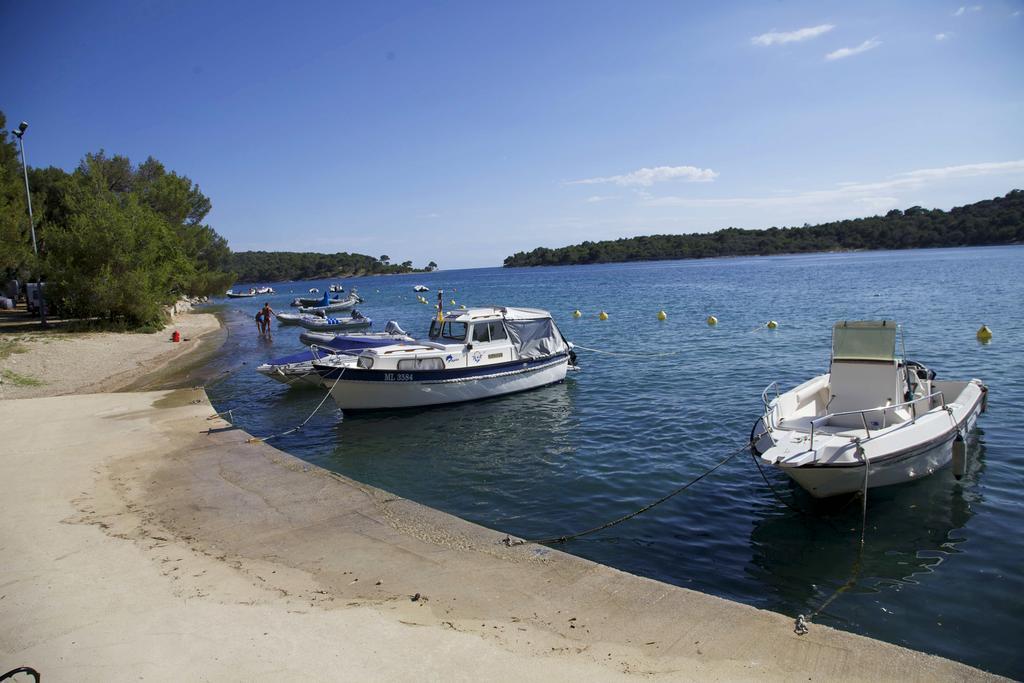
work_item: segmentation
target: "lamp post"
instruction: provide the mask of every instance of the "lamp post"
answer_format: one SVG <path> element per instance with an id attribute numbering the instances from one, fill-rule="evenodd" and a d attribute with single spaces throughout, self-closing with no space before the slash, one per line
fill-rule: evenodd
<path id="1" fill-rule="evenodd" d="M 34 228 L 34 222 L 27 170 L 27 164 L 23 137 L 28 127 L 28 122 L 22 121 L 16 130 L 11 132 L 19 139 L 20 145 L 27 201 L 28 212 L 30 220 L 30 229 L 35 257 L 36 257 L 37 277 L 37 289 L 39 298 L 40 320 L 42 325 L 46 324 L 44 295 L 39 268 L 38 257 L 38 250 L 36 236 Z"/>

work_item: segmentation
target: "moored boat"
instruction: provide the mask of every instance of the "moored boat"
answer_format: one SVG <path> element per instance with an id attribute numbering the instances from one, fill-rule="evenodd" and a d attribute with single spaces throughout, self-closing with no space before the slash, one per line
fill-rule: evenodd
<path id="1" fill-rule="evenodd" d="M 335 356 L 312 361 L 338 406 L 344 410 L 361 410 L 414 407 L 477 400 L 531 389 L 563 381 L 575 354 L 547 311 L 526 308 L 489 307 L 448 312 L 432 322 L 428 339 L 406 344 L 366 348 L 356 356 Z"/>
<path id="2" fill-rule="evenodd" d="M 229 290 L 224 294 L 229 298 L 248 298 L 255 297 L 257 293 L 256 289 L 251 289 L 246 292 L 236 292 L 233 290 Z"/>
<path id="3" fill-rule="evenodd" d="M 892 321 L 842 321 L 834 325 L 830 371 L 781 394 L 773 381 L 762 394 L 764 413 L 752 430 L 754 454 L 763 461 L 779 468 L 814 497 L 821 498 L 916 480 L 952 463 L 954 476 L 961 477 L 966 466 L 968 438 L 987 402 L 987 387 L 979 380 L 935 380 L 935 373 L 919 363 L 896 356 L 897 325 Z"/>
<path id="4" fill-rule="evenodd" d="M 305 314 L 297 321 L 299 325 L 309 330 L 320 331 L 349 331 L 369 328 L 372 324 L 372 320 L 364 316 L 357 311 L 353 309 L 351 317 L 318 316 Z"/>
<path id="5" fill-rule="evenodd" d="M 424 292 L 429 291 L 429 287 L 422 285 L 417 285 L 413 287 L 414 291 L 419 292 Z"/>
<path id="6" fill-rule="evenodd" d="M 394 332 L 360 334 L 335 334 L 306 350 L 271 360 L 255 369 L 267 377 L 291 386 L 321 386 L 321 376 L 313 369 L 313 360 L 337 354 L 354 354 L 366 348 L 408 343 L 413 343 L 412 337 Z M 392 322 L 388 322 L 388 329 L 402 329 Z"/>
<path id="7" fill-rule="evenodd" d="M 328 300 L 325 295 L 324 301 L 327 303 L 322 302 L 316 306 L 302 307 L 299 309 L 301 313 L 318 314 L 322 314 L 343 311 L 352 309 L 363 300 L 356 295 L 350 294 L 346 299 L 334 299 Z"/>

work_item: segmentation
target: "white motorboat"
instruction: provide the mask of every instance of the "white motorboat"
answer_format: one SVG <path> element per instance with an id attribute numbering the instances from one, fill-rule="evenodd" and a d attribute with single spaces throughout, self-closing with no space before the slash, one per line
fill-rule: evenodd
<path id="1" fill-rule="evenodd" d="M 405 332 L 396 321 L 390 320 L 386 324 L 383 332 L 372 332 L 364 331 L 353 334 L 304 330 L 299 334 L 299 341 L 308 346 L 324 346 L 334 348 L 348 348 L 346 345 L 349 340 L 357 338 L 361 340 L 372 339 L 377 340 L 382 343 L 362 344 L 366 346 L 381 346 L 397 342 L 411 342 L 415 340 Z"/>
<path id="2" fill-rule="evenodd" d="M 257 292 L 254 288 L 250 288 L 247 292 L 242 291 L 236 292 L 233 290 L 229 290 L 225 293 L 228 298 L 250 298 L 256 296 Z"/>
<path id="3" fill-rule="evenodd" d="M 935 380 L 935 373 L 919 363 L 896 357 L 896 343 L 899 327 L 892 321 L 841 321 L 833 327 L 830 373 L 815 377 L 780 395 L 777 383 L 770 384 L 761 395 L 765 410 L 752 432 L 754 454 L 784 472 L 817 499 L 910 481 L 929 475 L 952 462 L 954 475 L 960 478 L 966 469 L 967 439 L 987 401 L 987 388 L 978 378 L 965 381 Z"/>
<path id="4" fill-rule="evenodd" d="M 275 294 L 275 290 L 271 287 L 267 286 L 256 288 L 255 293 L 261 295 L 271 294 Z"/>
<path id="5" fill-rule="evenodd" d="M 358 410 L 400 408 L 470 401 L 523 391 L 563 381 L 575 355 L 547 311 L 523 308 L 488 307 L 448 312 L 433 320 L 428 338 L 414 343 L 363 349 L 357 357 L 335 356 L 314 361 L 313 366 L 322 376 L 324 385 L 331 387 L 331 395 L 342 410 Z"/>
<path id="6" fill-rule="evenodd" d="M 422 285 L 417 285 L 413 287 L 414 291 L 419 292 L 424 292 L 429 291 L 429 287 Z"/>

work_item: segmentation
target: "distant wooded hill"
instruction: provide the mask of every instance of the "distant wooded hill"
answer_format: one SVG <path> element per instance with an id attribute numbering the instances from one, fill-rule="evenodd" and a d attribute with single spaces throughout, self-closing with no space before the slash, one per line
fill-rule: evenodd
<path id="1" fill-rule="evenodd" d="M 1004 197 L 987 200 L 945 211 L 924 209 L 918 205 L 902 211 L 895 209 L 882 216 L 832 222 L 813 226 L 759 230 L 729 228 L 710 233 L 654 235 L 578 244 L 554 249 L 541 247 L 529 252 L 520 252 L 504 259 L 504 267 L 578 264 L 817 252 L 992 245 L 1024 242 L 1024 191 L 1014 189 Z"/>
<path id="2" fill-rule="evenodd" d="M 388 257 L 375 258 L 367 255 L 342 252 L 331 254 L 308 252 L 279 252 L 249 251 L 245 252 L 234 252 L 231 256 L 231 269 L 236 275 L 236 281 L 246 283 L 318 279 L 376 274 L 420 272 L 437 268 L 432 261 L 426 269 L 414 269 L 411 260 L 398 264 L 391 264 Z"/>

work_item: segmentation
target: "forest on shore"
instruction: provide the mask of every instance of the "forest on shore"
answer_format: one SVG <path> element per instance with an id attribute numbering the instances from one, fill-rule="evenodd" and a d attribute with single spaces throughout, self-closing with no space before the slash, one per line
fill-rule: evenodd
<path id="1" fill-rule="evenodd" d="M 433 271 L 438 265 L 432 261 L 423 269 L 414 268 L 411 260 L 393 264 L 386 254 L 377 258 L 361 254 L 343 252 L 328 254 L 311 252 L 257 251 L 233 252 L 230 263 L 231 270 L 236 274 L 236 282 L 255 283 L 336 278 L 378 274 L 388 274 Z"/>
<path id="2" fill-rule="evenodd" d="M 981 201 L 946 211 L 915 206 L 904 210 L 893 209 L 883 216 L 837 221 L 811 226 L 763 229 L 759 230 L 728 228 L 709 233 L 664 234 L 591 242 L 557 248 L 540 247 L 529 252 L 519 252 L 504 259 L 504 267 L 580 264 L 802 253 L 863 250 L 882 250 L 1011 244 L 1024 242 L 1024 191 L 1016 189 L 1002 197 Z"/>
<path id="3" fill-rule="evenodd" d="M 213 204 L 189 178 L 168 170 L 152 156 L 136 166 L 127 157 L 99 152 L 86 154 L 77 168 L 70 173 L 58 167 L 28 168 L 38 257 L 33 249 L 22 166 L 15 134 L 8 132 L 6 117 L 0 111 L 0 275 L 5 280 L 44 281 L 47 307 L 63 316 L 130 328 L 160 329 L 166 315 L 164 307 L 183 297 L 220 293 L 233 280 L 229 268 L 230 252 L 226 240 L 204 221 Z"/>
<path id="4" fill-rule="evenodd" d="M 43 280 L 47 308 L 61 317 L 87 320 L 100 326 L 149 330 L 160 329 L 166 321 L 166 307 L 184 297 L 220 295 L 235 282 L 261 282 L 415 271 L 410 260 L 392 265 L 389 257 L 342 253 L 244 252 L 233 254 L 226 239 L 204 222 L 212 207 L 212 202 L 189 177 L 171 171 L 152 156 L 137 165 L 126 156 L 87 152 L 71 173 L 57 167 L 27 169 L 38 255 L 33 248 L 24 176 L 17 137 L 9 128 L 4 113 L 0 114 L 0 285 L 14 279 L 23 283 Z M 437 264 L 431 261 L 424 270 L 437 269 Z"/>

